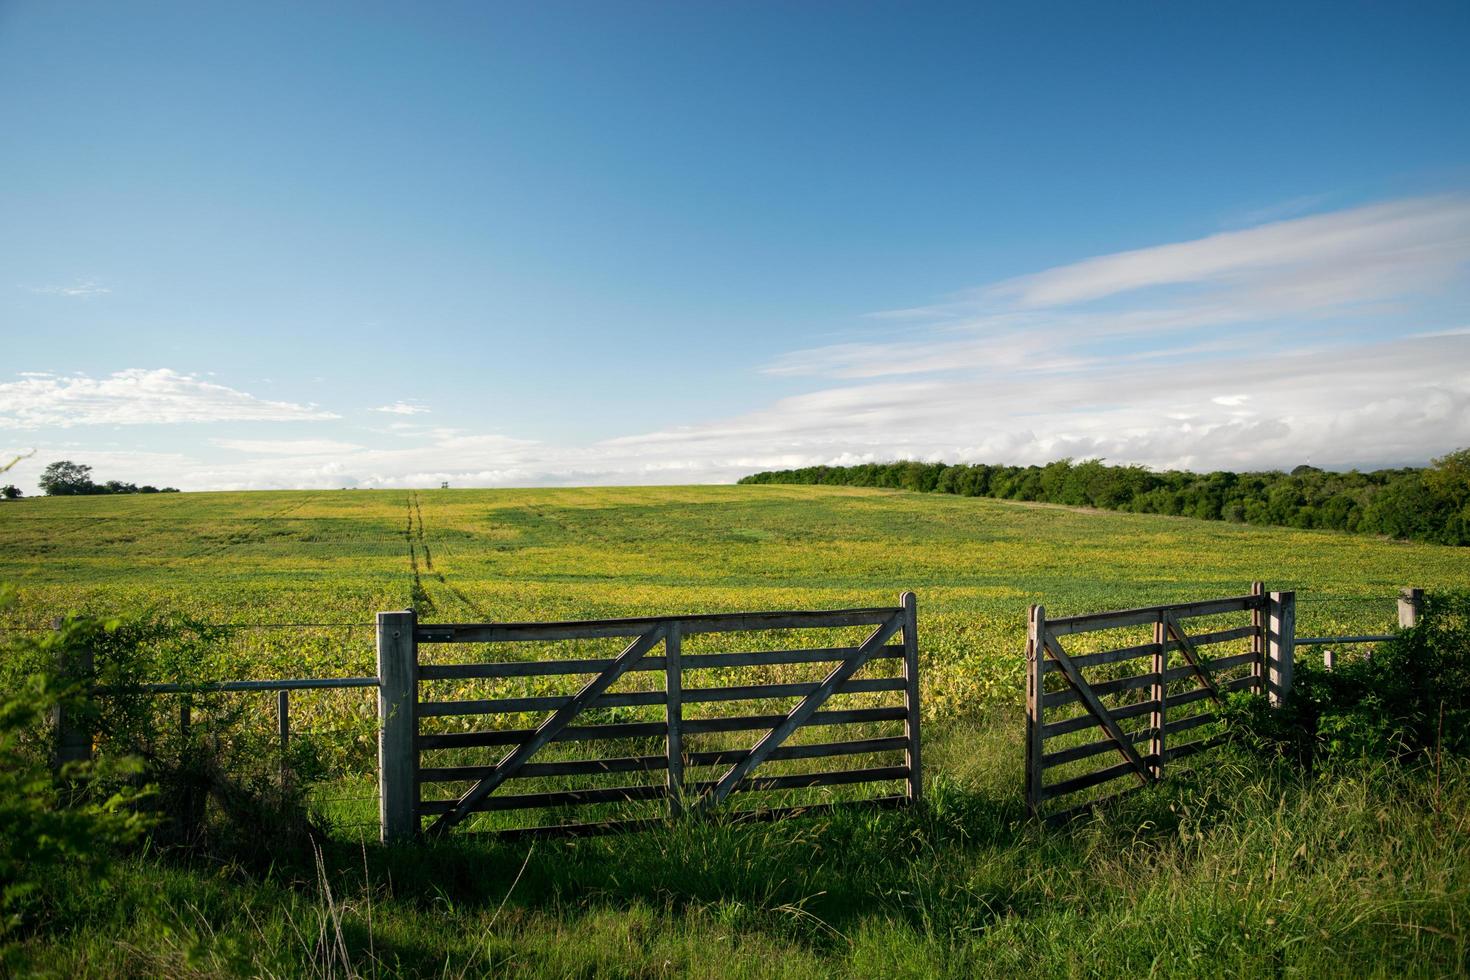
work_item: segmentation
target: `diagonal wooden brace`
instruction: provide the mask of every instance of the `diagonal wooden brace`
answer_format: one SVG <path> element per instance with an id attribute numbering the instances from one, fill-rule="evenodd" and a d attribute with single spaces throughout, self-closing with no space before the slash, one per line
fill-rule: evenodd
<path id="1" fill-rule="evenodd" d="M 848 680 L 904 625 L 906 611 L 900 610 L 861 643 L 851 656 L 836 666 L 813 691 L 804 697 L 781 722 L 761 739 L 748 755 L 729 769 L 697 804 L 693 811 L 703 813 L 723 801 L 740 781 L 753 769 L 761 763 L 816 711 L 837 689 Z"/>
<path id="2" fill-rule="evenodd" d="M 451 810 L 441 815 L 428 830 L 430 834 L 440 833 L 455 825 L 475 810 L 477 805 L 566 727 L 579 713 L 592 706 L 593 702 L 634 664 L 645 655 L 664 637 L 666 626 L 659 624 L 633 640 L 606 670 L 590 681 L 566 704 L 555 712 L 526 739 L 505 755 L 490 774 L 474 785 L 457 800 Z"/>
<path id="3" fill-rule="evenodd" d="M 1043 634 L 1045 646 L 1061 668 L 1066 679 L 1109 737 L 1113 740 L 1122 757 L 1134 766 L 1135 774 L 1143 785 L 1149 785 L 1153 778 L 1152 770 L 1147 766 L 1107 710 L 1101 703 L 1081 675 L 1079 670 L 1062 648 L 1057 638 L 1048 631 Z"/>
<path id="4" fill-rule="evenodd" d="M 1173 634 L 1184 656 L 1196 673 L 1216 704 L 1224 704 L 1218 687 L 1210 673 L 1204 666 L 1197 649 L 1191 638 L 1186 635 L 1177 621 L 1171 614 L 1165 613 L 1163 617 L 1168 631 Z"/>

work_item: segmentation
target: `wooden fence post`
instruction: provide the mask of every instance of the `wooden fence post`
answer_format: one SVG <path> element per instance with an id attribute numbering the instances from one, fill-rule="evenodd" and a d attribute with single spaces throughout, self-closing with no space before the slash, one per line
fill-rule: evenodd
<path id="1" fill-rule="evenodd" d="M 1295 624 L 1295 591 L 1269 593 L 1268 611 L 1269 621 L 1267 652 L 1268 675 L 1267 680 L 1267 691 L 1270 703 L 1274 707 L 1280 707 L 1291 688 L 1293 679 Z"/>
<path id="2" fill-rule="evenodd" d="M 1044 660 L 1045 611 L 1042 605 L 1032 605 L 1029 610 L 1026 651 L 1027 669 L 1027 706 L 1025 760 L 1025 792 L 1027 804 L 1033 815 L 1038 814 L 1041 806 L 1042 708 L 1042 687 Z"/>
<path id="3" fill-rule="evenodd" d="M 1154 730 L 1149 752 L 1156 760 L 1153 766 L 1154 780 L 1162 780 L 1164 771 L 1165 747 L 1164 731 L 1167 713 L 1168 630 L 1162 613 L 1154 626 L 1154 637 L 1155 651 L 1152 664 L 1155 678 L 1151 688 L 1152 699 L 1157 702 L 1157 708 L 1151 713 L 1151 726 Z"/>
<path id="4" fill-rule="evenodd" d="M 416 754 L 415 750 L 417 685 L 416 613 L 410 609 L 399 612 L 378 612 L 377 617 L 377 657 L 379 702 L 379 764 L 381 840 L 386 843 L 412 839 L 418 835 L 417 817 Z"/>
<path id="5" fill-rule="evenodd" d="M 54 767 L 58 773 L 66 763 L 91 761 L 93 749 L 92 721 L 87 708 L 91 696 L 89 688 L 93 679 L 94 657 L 90 644 L 76 649 L 61 649 L 57 654 L 57 667 L 61 677 L 70 682 L 86 685 L 80 700 L 82 704 L 67 705 L 60 702 L 51 709 L 55 741 L 54 750 Z M 53 629 L 61 629 L 61 619 L 53 621 Z"/>
<path id="6" fill-rule="evenodd" d="M 682 727 L 682 685 L 681 648 L 682 636 L 680 624 L 676 621 L 668 624 L 665 632 L 667 759 L 666 785 L 670 817 L 677 818 L 682 812 L 683 766 Z"/>
<path id="7" fill-rule="evenodd" d="M 1424 590 L 1420 588 L 1401 588 L 1398 600 L 1398 609 L 1399 627 L 1407 629 L 1417 625 L 1422 611 L 1424 599 Z"/>
<path id="8" fill-rule="evenodd" d="M 904 733 L 908 741 L 905 754 L 906 765 L 909 771 L 907 796 L 911 804 L 922 800 L 922 782 L 920 724 L 921 719 L 918 656 L 916 594 L 907 590 L 900 597 L 900 603 L 904 611 L 903 627 L 904 653 L 903 665 L 906 707 Z"/>
<path id="9" fill-rule="evenodd" d="M 1264 693 L 1265 687 L 1267 640 L 1267 610 L 1261 606 L 1251 610 L 1252 627 L 1255 631 L 1251 639 L 1251 652 L 1256 656 L 1251 666 L 1251 675 L 1255 680 L 1251 690 L 1258 694 Z M 1254 581 L 1251 585 L 1250 595 L 1264 598 L 1266 594 L 1263 581 Z"/>

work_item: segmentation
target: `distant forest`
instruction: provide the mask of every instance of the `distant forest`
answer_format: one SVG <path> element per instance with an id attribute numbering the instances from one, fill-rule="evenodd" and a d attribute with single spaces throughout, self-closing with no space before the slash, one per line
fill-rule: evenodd
<path id="1" fill-rule="evenodd" d="M 908 461 L 848 466 L 821 466 L 757 473 L 740 479 L 741 484 L 804 484 L 876 487 L 1049 503 L 1263 525 L 1328 529 L 1455 545 L 1470 545 L 1470 448 L 1436 459 L 1430 467 L 1338 472 L 1302 465 L 1290 471 L 1196 473 L 1176 470 L 1156 472 L 1142 466 L 1113 466 L 1096 459 L 1077 462 L 1067 458 L 1041 466 L 927 463 Z"/>

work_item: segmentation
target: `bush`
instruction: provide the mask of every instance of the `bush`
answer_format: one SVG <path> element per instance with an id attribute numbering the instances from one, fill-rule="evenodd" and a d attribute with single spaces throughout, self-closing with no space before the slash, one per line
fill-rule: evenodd
<path id="1" fill-rule="evenodd" d="M 230 864 L 263 869 L 283 856 L 309 856 L 314 826 L 306 811 L 302 781 L 285 774 L 271 738 L 255 724 L 248 704 L 224 694 L 203 692 L 179 696 L 115 693 L 94 704 L 99 743 L 139 759 L 151 789 L 148 806 L 156 821 L 150 836 L 155 845 Z M 90 637 L 97 685 L 120 693 L 149 682 L 202 683 L 219 676 L 223 664 L 216 663 L 230 630 L 181 616 L 142 615 L 118 621 Z M 192 721 L 187 731 L 180 725 L 177 710 L 180 697 L 188 697 Z"/>
<path id="2" fill-rule="evenodd" d="M 0 937 L 28 929 L 41 918 L 53 898 L 46 889 L 62 866 L 92 882 L 105 876 L 117 852 L 143 834 L 148 822 L 139 807 L 147 792 L 134 784 L 141 765 L 133 757 L 104 755 L 90 763 L 68 763 L 59 774 L 52 771 L 48 717 L 58 706 L 77 712 L 85 701 L 83 684 L 63 680 L 53 666 L 76 650 L 98 628 L 94 622 L 69 621 L 56 631 L 40 637 L 22 635 L 6 643 L 7 662 L 43 668 L 7 679 L 5 697 L 0 703 L 0 873 Z M 0 586 L 0 610 L 13 602 L 14 590 Z"/>
<path id="3" fill-rule="evenodd" d="M 202 683 L 218 675 L 226 630 L 183 617 L 147 614 L 107 620 L 78 616 L 66 616 L 58 630 L 29 635 L 8 645 L 0 669 L 0 684 L 26 693 L 9 711 L 15 718 L 16 756 L 25 766 L 12 776 L 23 783 L 49 771 L 51 742 L 46 717 L 52 706 L 60 702 L 92 732 L 99 762 L 66 775 L 87 788 L 82 810 L 67 811 L 69 820 L 90 805 L 116 808 L 123 804 L 140 826 L 146 824 L 151 845 L 187 857 L 262 869 L 283 858 L 309 860 L 314 825 L 306 810 L 302 780 L 284 772 L 278 753 L 240 700 L 216 693 L 189 694 L 193 721 L 186 731 L 178 724 L 178 697 L 126 693 L 149 681 Z M 77 653 L 84 649 L 91 653 L 91 672 L 79 671 Z M 56 663 L 68 661 L 65 683 L 58 679 Z M 83 697 L 91 687 L 108 690 L 106 697 Z"/>
<path id="4" fill-rule="evenodd" d="M 1401 632 L 1365 657 L 1350 660 L 1331 672 L 1306 661 L 1298 664 L 1291 692 L 1279 710 L 1271 711 L 1260 695 L 1236 694 L 1226 711 L 1237 735 L 1309 765 L 1362 758 L 1405 759 L 1439 751 L 1470 755 L 1470 591 L 1427 595 L 1419 625 Z"/>

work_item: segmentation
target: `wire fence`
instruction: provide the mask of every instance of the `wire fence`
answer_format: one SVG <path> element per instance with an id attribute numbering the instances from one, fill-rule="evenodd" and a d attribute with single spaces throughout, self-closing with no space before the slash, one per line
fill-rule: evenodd
<path id="1" fill-rule="evenodd" d="M 99 703 L 142 698 L 151 733 L 186 748 L 204 738 L 231 746 L 234 754 L 227 757 L 256 772 L 279 765 L 280 779 L 296 784 L 315 820 L 332 834 L 360 831 L 377 838 L 379 825 L 377 676 L 234 681 L 193 684 L 164 683 L 93 689 L 93 696 Z"/>

